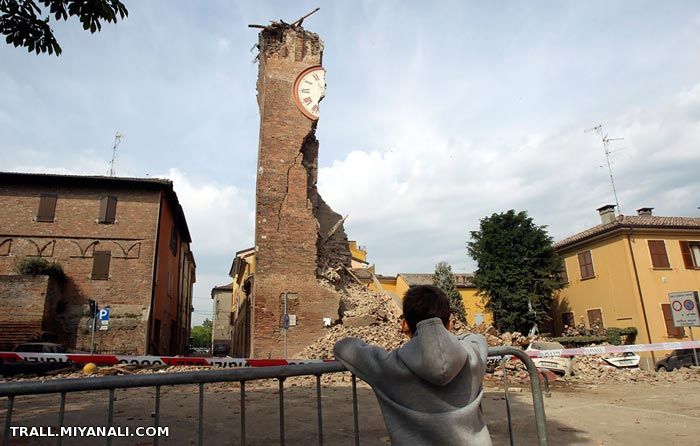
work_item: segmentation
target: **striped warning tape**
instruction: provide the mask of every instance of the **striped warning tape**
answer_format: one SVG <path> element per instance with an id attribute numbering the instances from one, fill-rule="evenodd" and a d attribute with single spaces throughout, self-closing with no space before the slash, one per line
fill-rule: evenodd
<path id="1" fill-rule="evenodd" d="M 315 363 L 321 363 L 325 360 L 305 359 L 264 359 L 217 357 L 146 356 L 110 355 L 78 354 L 29 353 L 19 352 L 0 352 L 0 360 L 7 362 L 14 362 L 73 363 L 81 365 L 89 363 L 100 365 L 130 364 L 148 366 L 159 365 L 176 366 L 180 365 L 199 366 L 209 366 L 223 368 L 276 366 Z M 700 341 L 685 341 L 683 342 L 670 342 L 646 344 L 593 346 L 567 349 L 525 351 L 529 356 L 542 358 L 551 357 L 593 355 L 598 355 L 611 353 L 640 352 L 700 348 Z"/>
<path id="2" fill-rule="evenodd" d="M 611 353 L 640 352 L 700 348 L 700 341 L 685 341 L 681 342 L 670 342 L 646 344 L 618 345 L 612 345 L 585 347 L 567 349 L 545 350 L 535 350 L 525 352 L 531 357 L 550 357 L 573 356 L 598 355 Z"/>
<path id="3" fill-rule="evenodd" d="M 210 366 L 224 368 L 249 367 L 258 367 L 318 363 L 325 362 L 321 360 L 249 359 L 244 358 L 218 357 L 142 356 L 112 355 L 75 354 L 34 353 L 24 352 L 0 352 L 0 360 L 7 362 L 54 363 L 72 363 L 81 365 L 91 363 L 98 365 L 109 365 L 126 364 L 150 366 L 164 365 L 171 366 L 185 365 L 190 366 Z"/>

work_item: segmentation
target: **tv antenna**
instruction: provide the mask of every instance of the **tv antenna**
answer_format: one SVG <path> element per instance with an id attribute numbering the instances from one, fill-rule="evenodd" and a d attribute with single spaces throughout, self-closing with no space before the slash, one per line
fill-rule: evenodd
<path id="1" fill-rule="evenodd" d="M 115 137 L 113 148 L 113 154 L 110 163 L 109 176 L 112 177 L 115 175 L 114 166 L 115 161 L 116 157 L 116 152 L 117 148 L 121 142 L 121 141 L 124 137 L 124 135 L 118 132 L 116 132 Z"/>
<path id="2" fill-rule="evenodd" d="M 620 207 L 615 185 L 613 173 L 611 167 L 610 155 L 612 153 L 610 149 L 610 142 L 615 141 L 623 140 L 625 138 L 610 138 L 607 133 L 604 133 L 601 123 L 597 126 L 584 130 L 584 133 L 588 133 L 593 131 L 597 133 L 600 137 L 602 141 L 611 183 L 617 211 L 617 214 L 620 215 L 621 213 Z"/>

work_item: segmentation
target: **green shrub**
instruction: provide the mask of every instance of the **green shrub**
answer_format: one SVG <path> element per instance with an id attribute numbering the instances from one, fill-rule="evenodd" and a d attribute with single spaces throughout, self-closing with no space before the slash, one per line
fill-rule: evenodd
<path id="1" fill-rule="evenodd" d="M 64 283 L 66 279 L 66 276 L 60 264 L 47 261 L 46 259 L 38 257 L 26 257 L 17 262 L 16 267 L 16 272 L 21 275 L 30 275 L 34 276 L 43 275 L 47 275 L 55 279 L 60 283 Z"/>
<path id="2" fill-rule="evenodd" d="M 636 327 L 627 327 L 625 328 L 611 327 L 604 330 L 604 334 L 592 334 L 595 330 L 588 330 L 587 333 L 592 333 L 585 335 L 565 336 L 552 338 L 553 341 L 571 345 L 583 345 L 597 343 L 607 342 L 613 345 L 622 345 L 622 336 L 626 336 L 633 342 L 637 334 L 637 330 Z M 584 331 L 579 329 L 578 332 Z"/>

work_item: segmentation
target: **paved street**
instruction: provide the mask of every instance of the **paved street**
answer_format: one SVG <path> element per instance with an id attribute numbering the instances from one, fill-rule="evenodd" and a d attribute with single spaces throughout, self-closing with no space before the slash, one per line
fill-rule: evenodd
<path id="1" fill-rule="evenodd" d="M 700 407 L 697 403 L 699 383 L 617 383 L 573 388 L 554 387 L 551 398 L 545 398 L 548 421 L 548 434 L 551 445 L 597 445 L 693 444 L 700 436 Z M 237 385 L 207 385 L 204 408 L 205 444 L 240 444 L 240 401 Z M 197 395 L 195 386 L 185 386 L 178 388 L 163 388 L 161 403 L 161 425 L 170 427 L 169 437 L 161 439 L 161 444 L 195 444 L 197 437 Z M 256 445 L 279 444 L 279 396 L 275 385 L 250 388 L 247 397 L 247 444 Z M 296 385 L 292 382 L 285 393 L 286 435 L 288 444 L 317 444 L 315 393 L 312 387 Z M 324 435 L 327 444 L 352 444 L 352 419 L 351 388 L 347 385 L 323 388 Z M 152 426 L 153 390 L 130 389 L 116 392 L 114 426 Z M 106 419 L 107 393 L 68 395 L 65 424 L 78 426 L 103 425 Z M 34 426 L 56 426 L 58 396 L 40 396 L 17 399 L 13 425 Z M 361 445 L 383 445 L 389 442 L 374 395 L 365 385 L 359 385 L 358 390 L 361 436 Z M 515 442 L 518 446 L 535 444 L 536 439 L 529 391 L 511 391 Z M 495 389 L 488 389 L 484 401 L 485 416 L 496 445 L 508 445 L 508 434 L 503 393 Z M 34 445 L 55 444 L 55 439 L 44 438 L 40 439 L 14 438 L 10 445 Z M 91 445 L 100 444 L 94 438 L 66 439 L 63 444 Z M 112 444 L 151 444 L 148 439 L 134 439 L 115 438 Z"/>

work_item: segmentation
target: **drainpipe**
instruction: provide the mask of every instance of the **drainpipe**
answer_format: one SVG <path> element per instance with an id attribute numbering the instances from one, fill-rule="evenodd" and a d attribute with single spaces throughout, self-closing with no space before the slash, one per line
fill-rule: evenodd
<path id="1" fill-rule="evenodd" d="M 160 230 L 160 220 L 162 208 L 162 204 L 163 196 L 161 191 L 158 207 L 155 230 L 155 242 L 153 252 L 152 265 L 151 288 L 148 322 L 146 334 L 146 354 L 150 354 L 150 345 L 154 320 L 155 290 L 155 284 L 156 276 L 158 272 L 156 268 L 159 263 L 157 261 Z"/>
<path id="2" fill-rule="evenodd" d="M 652 343 L 649 325 L 647 317 L 643 295 L 638 272 L 636 263 L 631 243 L 631 237 L 630 239 L 631 232 L 628 232 L 627 237 L 628 246 L 630 253 L 635 277 L 637 288 L 639 295 L 642 312 L 643 317 L 648 340 L 649 343 Z M 654 353 L 652 350 L 651 354 L 653 363 L 651 370 L 653 370 L 656 362 Z"/>

